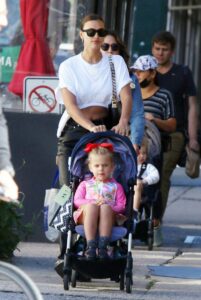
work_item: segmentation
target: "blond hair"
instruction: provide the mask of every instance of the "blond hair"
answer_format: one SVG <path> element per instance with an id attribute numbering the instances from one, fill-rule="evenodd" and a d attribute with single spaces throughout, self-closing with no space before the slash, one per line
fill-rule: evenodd
<path id="1" fill-rule="evenodd" d="M 91 158 L 92 158 L 93 155 L 108 155 L 111 159 L 113 163 L 114 161 L 114 159 L 113 152 L 112 152 L 108 149 L 104 147 L 99 146 L 99 147 L 92 149 L 88 154 L 88 163 L 89 163 Z"/>
<path id="2" fill-rule="evenodd" d="M 149 143 L 147 138 L 145 137 L 144 137 L 141 144 L 141 149 L 142 147 L 148 156 L 149 148 Z"/>

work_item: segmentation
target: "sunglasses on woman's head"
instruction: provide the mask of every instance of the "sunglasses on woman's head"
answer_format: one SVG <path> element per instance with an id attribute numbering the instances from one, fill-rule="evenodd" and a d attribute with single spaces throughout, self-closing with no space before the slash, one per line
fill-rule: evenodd
<path id="1" fill-rule="evenodd" d="M 111 44 L 105 43 L 101 45 L 101 49 L 104 51 L 108 51 L 111 46 L 111 50 L 114 51 L 118 51 L 119 49 L 119 48 L 118 44 L 115 43 Z"/>
<path id="2" fill-rule="evenodd" d="M 92 37 L 94 37 L 96 34 L 97 33 L 99 37 L 105 37 L 107 34 L 107 30 L 102 28 L 97 30 L 92 28 L 88 29 L 83 29 L 82 31 L 87 33 L 87 36 Z"/>

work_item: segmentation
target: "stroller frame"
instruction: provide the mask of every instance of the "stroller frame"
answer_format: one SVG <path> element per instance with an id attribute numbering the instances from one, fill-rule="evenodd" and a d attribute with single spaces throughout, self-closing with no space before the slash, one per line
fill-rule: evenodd
<path id="1" fill-rule="evenodd" d="M 133 265 L 132 250 L 131 252 L 132 244 L 133 218 L 133 205 L 134 185 L 136 180 L 137 170 L 136 154 L 132 144 L 128 138 L 118 135 L 111 131 L 106 132 L 86 134 L 74 147 L 71 157 L 71 165 L 70 170 L 73 171 L 71 175 L 71 181 L 73 192 L 76 188 L 74 177 L 77 171 L 76 167 L 77 161 L 75 158 L 80 149 L 88 142 L 112 142 L 114 145 L 114 151 L 119 151 L 115 147 L 117 148 L 114 143 L 123 144 L 123 147 L 126 149 L 130 156 L 131 168 L 130 172 L 132 176 L 127 183 L 127 199 L 126 214 L 128 218 L 126 222 L 127 236 L 127 252 L 125 256 L 116 259 L 91 261 L 84 259 L 80 259 L 72 252 L 72 238 L 75 231 L 75 227 L 72 220 L 67 232 L 67 238 L 66 251 L 64 256 L 63 277 L 64 290 L 69 290 L 70 281 L 72 287 L 76 287 L 77 274 L 79 273 L 90 278 L 109 278 L 119 283 L 120 290 L 124 290 L 125 287 L 127 293 L 131 293 L 133 281 L 132 275 Z M 73 196 L 72 198 L 72 208 L 73 206 Z M 122 184 L 125 189 L 125 184 Z"/>
<path id="2" fill-rule="evenodd" d="M 145 197 L 142 197 L 142 202 L 139 209 L 140 215 L 140 221 L 137 229 L 137 225 L 136 227 L 137 233 L 134 234 L 133 238 L 138 239 L 142 241 L 147 243 L 148 250 L 153 250 L 154 236 L 154 231 L 153 222 L 156 213 L 158 215 L 157 217 L 159 218 L 160 213 L 155 210 L 161 210 L 160 191 L 160 179 L 159 182 L 155 184 L 149 185 L 144 193 Z M 163 146 L 161 141 L 168 137 L 165 133 L 162 134 L 154 124 L 146 119 L 145 128 L 145 136 L 149 142 L 148 151 L 148 162 L 153 164 L 158 170 L 161 177 L 162 160 Z M 140 225 L 141 229 L 145 233 L 143 226 L 145 227 L 146 224 L 147 229 L 145 234 L 140 234 Z M 143 238 L 140 237 L 143 236 Z M 149 199 L 147 200 L 144 199 Z M 146 238 L 145 237 L 146 234 Z"/>
<path id="3" fill-rule="evenodd" d="M 154 226 L 153 228 L 154 210 L 154 205 L 157 200 L 159 196 L 159 191 L 158 184 L 154 185 L 149 187 L 153 190 L 150 194 L 151 194 L 150 200 L 145 202 L 141 204 L 139 211 L 140 218 L 139 225 L 141 222 L 141 226 L 146 225 L 142 223 L 145 222 L 147 223 L 146 238 L 144 234 L 143 238 L 138 238 L 139 233 L 134 234 L 134 239 L 139 239 L 142 241 L 146 242 L 148 250 L 153 250 L 153 234 Z"/>

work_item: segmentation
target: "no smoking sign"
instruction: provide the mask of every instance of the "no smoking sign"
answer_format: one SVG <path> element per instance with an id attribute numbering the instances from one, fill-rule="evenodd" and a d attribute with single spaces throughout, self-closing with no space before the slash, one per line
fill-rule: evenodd
<path id="1" fill-rule="evenodd" d="M 33 76 L 31 77 L 26 77 L 24 81 L 24 102 L 23 100 L 24 107 L 24 111 L 28 112 L 43 113 L 61 113 L 61 108 L 59 104 L 57 102 L 55 98 L 54 90 L 58 84 L 58 78 L 56 77 L 37 77 Z"/>

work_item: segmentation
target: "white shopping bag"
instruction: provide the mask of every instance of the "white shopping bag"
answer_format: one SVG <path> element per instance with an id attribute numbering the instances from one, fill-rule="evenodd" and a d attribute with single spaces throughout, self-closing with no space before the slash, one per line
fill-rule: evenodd
<path id="1" fill-rule="evenodd" d="M 49 225 L 55 213 L 59 207 L 60 205 L 56 202 L 55 201 L 56 196 L 59 190 L 55 188 L 50 188 L 52 189 L 48 189 L 45 191 L 44 210 L 44 229 L 47 239 L 53 242 L 57 241 L 60 235 L 60 232 L 54 228 L 50 226 Z"/>

